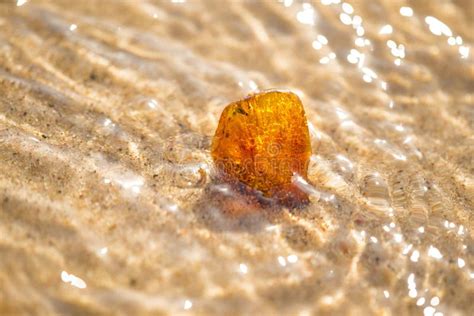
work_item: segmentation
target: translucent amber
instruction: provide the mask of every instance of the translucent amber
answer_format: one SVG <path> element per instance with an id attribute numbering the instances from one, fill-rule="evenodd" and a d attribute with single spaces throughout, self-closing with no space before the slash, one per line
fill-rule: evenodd
<path id="1" fill-rule="evenodd" d="M 221 115 L 218 127 L 213 139 L 211 153 L 220 177 L 227 181 L 244 184 L 252 189 L 260 191 L 264 197 L 276 199 L 281 204 L 295 206 L 306 203 L 308 199 L 307 195 L 293 181 L 297 175 L 306 180 L 311 148 L 308 127 L 303 106 L 299 98 L 295 94 L 288 92 L 270 91 L 249 96 L 242 100 L 230 104 L 226 107 Z"/>

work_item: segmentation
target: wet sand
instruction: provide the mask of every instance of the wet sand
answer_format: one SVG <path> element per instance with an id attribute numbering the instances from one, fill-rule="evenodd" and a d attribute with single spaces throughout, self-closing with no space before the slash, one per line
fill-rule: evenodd
<path id="1" fill-rule="evenodd" d="M 474 61 L 473 54 L 474 4 L 470 1 L 351 1 L 350 5 L 327 0 L 307 3 L 260 1 L 189 1 L 182 3 L 159 1 L 40 1 L 0 2 L 0 315 L 69 315 L 100 314 L 173 315 L 474 315 Z M 224 106 L 253 92 L 268 89 L 288 89 L 300 95 L 310 127 L 313 154 L 309 169 L 310 204 L 300 210 L 277 207 L 257 208 L 231 188 L 215 181 L 209 145 Z"/>

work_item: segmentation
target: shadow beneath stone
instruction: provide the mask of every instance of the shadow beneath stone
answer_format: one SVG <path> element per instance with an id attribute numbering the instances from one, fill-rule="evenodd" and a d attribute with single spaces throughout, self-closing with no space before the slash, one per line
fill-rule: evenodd
<path id="1" fill-rule="evenodd" d="M 202 196 L 198 201 L 193 208 L 198 221 L 212 231 L 239 231 L 244 232 L 257 233 L 267 226 L 280 222 L 285 216 L 285 208 L 277 204 L 275 200 L 263 197 L 259 192 L 252 191 L 241 185 L 237 186 L 219 182 L 213 182 L 206 187 Z"/>

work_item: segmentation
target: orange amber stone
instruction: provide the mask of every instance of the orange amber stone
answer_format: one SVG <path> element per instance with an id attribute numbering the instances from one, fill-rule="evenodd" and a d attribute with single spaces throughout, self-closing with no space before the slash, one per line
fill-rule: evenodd
<path id="1" fill-rule="evenodd" d="M 226 107 L 221 115 L 218 127 L 213 139 L 211 153 L 219 176 L 229 182 L 242 183 L 251 188 L 260 191 L 264 197 L 276 199 L 279 203 L 289 206 L 297 206 L 308 202 L 308 196 L 293 183 L 294 176 L 298 175 L 307 181 L 307 172 L 311 149 L 308 127 L 303 106 L 299 98 L 291 92 L 269 91 L 249 96 L 242 100 L 230 104 Z"/>

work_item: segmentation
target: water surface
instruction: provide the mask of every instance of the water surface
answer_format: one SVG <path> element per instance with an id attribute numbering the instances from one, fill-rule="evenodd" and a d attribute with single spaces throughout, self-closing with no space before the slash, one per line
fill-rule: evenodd
<path id="1" fill-rule="evenodd" d="M 472 55 L 474 8 L 472 1 L 350 1 L 326 0 L 309 2 L 289 1 L 15 1 L 0 3 L 0 314 L 73 314 L 254 315 L 348 315 L 473 315 L 474 279 L 474 60 Z M 300 183 L 311 195 L 311 203 L 300 211 L 276 207 L 263 209 L 248 204 L 228 186 L 214 182 L 209 146 L 223 106 L 252 92 L 271 88 L 288 89 L 300 95 L 310 124 L 313 151 L 307 183 Z M 246 210 L 243 216 L 229 216 L 228 208 Z"/>

